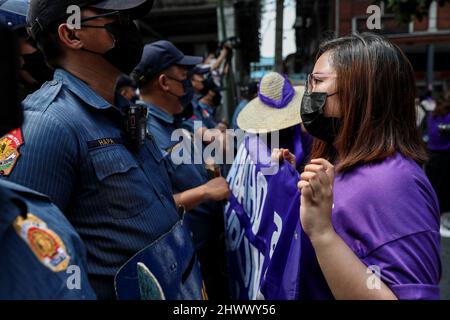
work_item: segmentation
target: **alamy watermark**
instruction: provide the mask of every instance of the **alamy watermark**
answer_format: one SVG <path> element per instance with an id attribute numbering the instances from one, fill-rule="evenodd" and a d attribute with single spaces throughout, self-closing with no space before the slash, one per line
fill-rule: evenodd
<path id="1" fill-rule="evenodd" d="M 70 15 L 67 20 L 67 24 L 70 29 L 77 29 L 77 30 L 81 29 L 81 9 L 79 6 L 75 5 L 71 5 L 67 7 L 66 13 Z"/>
<path id="2" fill-rule="evenodd" d="M 66 282 L 67 289 L 72 290 L 81 290 L 81 269 L 79 266 L 75 265 L 71 265 L 67 268 L 66 273 L 69 275 Z"/>
<path id="3" fill-rule="evenodd" d="M 366 25 L 368 30 L 381 30 L 382 26 L 381 25 L 382 10 L 380 6 L 376 5 L 369 5 L 366 11 L 366 14 L 371 15 L 367 18 Z M 81 8 L 76 5 L 71 5 L 67 7 L 66 12 L 69 16 L 67 20 L 67 24 L 70 29 L 77 29 L 77 30 L 81 29 Z"/>
<path id="4" fill-rule="evenodd" d="M 260 165 L 265 174 L 276 174 L 279 160 L 272 157 L 271 150 L 278 149 L 280 144 L 278 131 L 272 131 L 274 132 L 250 130 L 246 131 L 229 129 L 224 131 L 217 129 L 205 129 L 201 121 L 194 121 L 194 134 L 182 129 L 178 129 L 172 132 L 171 140 L 174 146 L 167 151 L 170 155 L 172 163 L 176 165 L 186 164 L 205 165 L 230 165 L 234 164 L 241 165 L 248 164 L 248 157 L 236 157 L 237 151 L 244 144 L 254 163 Z"/>
<path id="5" fill-rule="evenodd" d="M 377 5 L 371 5 L 367 8 L 366 13 L 370 15 L 366 21 L 366 25 L 368 30 L 381 30 L 381 20 L 382 12 L 381 8 Z"/>

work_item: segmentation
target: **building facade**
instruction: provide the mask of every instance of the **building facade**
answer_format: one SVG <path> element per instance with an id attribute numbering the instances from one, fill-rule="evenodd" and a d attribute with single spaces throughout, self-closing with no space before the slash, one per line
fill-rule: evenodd
<path id="1" fill-rule="evenodd" d="M 388 10 L 384 0 L 379 5 L 381 16 L 381 30 L 369 30 L 367 21 L 371 14 L 367 12 L 369 6 L 373 5 L 373 0 L 325 0 L 321 1 L 303 0 L 297 0 L 297 6 L 296 37 L 298 52 L 287 61 L 289 71 L 296 73 L 307 73 L 311 71 L 316 50 L 321 40 L 330 37 L 348 35 L 354 32 L 360 32 L 369 31 L 381 33 L 400 46 L 410 60 L 414 68 L 419 92 L 423 92 L 429 89 L 440 91 L 449 87 L 450 75 L 450 20 L 450 2 L 443 6 L 438 6 L 437 1 L 433 1 L 429 9 L 429 14 L 421 20 L 414 18 L 412 22 L 408 24 L 397 22 L 394 14 Z"/>

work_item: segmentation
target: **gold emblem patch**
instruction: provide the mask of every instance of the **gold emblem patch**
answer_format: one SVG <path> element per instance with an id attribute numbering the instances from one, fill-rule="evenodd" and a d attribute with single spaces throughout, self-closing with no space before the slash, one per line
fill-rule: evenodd
<path id="1" fill-rule="evenodd" d="M 54 272 L 58 272 L 66 270 L 69 264 L 70 258 L 64 244 L 59 236 L 47 227 L 46 223 L 29 212 L 26 219 L 20 216 L 15 219 L 14 227 L 18 235 L 24 240 L 41 263 Z"/>
<path id="2" fill-rule="evenodd" d="M 16 164 L 17 161 L 20 156 L 19 147 L 23 144 L 23 140 L 22 136 L 21 129 L 17 129 L 6 135 L 0 139 L 0 175 L 4 176 L 8 176 L 11 172 Z"/>

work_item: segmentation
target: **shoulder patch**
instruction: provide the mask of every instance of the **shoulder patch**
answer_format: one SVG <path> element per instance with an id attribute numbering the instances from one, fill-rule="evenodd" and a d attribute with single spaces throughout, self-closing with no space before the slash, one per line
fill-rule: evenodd
<path id="1" fill-rule="evenodd" d="M 20 155 L 19 148 L 24 143 L 22 135 L 21 129 L 16 129 L 11 132 L 0 139 L 0 176 L 7 176 L 11 173 L 15 166 Z"/>
<path id="2" fill-rule="evenodd" d="M 56 233 L 49 229 L 46 223 L 42 220 L 30 213 L 25 220 L 22 216 L 17 217 L 13 224 L 14 227 L 18 235 L 22 238 L 32 251 L 39 261 L 53 272 L 60 272 L 66 270 L 69 264 L 71 258 L 68 254 L 65 246 L 62 240 Z"/>

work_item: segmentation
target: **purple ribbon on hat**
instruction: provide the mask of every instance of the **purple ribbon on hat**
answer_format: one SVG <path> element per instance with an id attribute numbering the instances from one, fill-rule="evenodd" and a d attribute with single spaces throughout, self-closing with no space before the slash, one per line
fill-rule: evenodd
<path id="1" fill-rule="evenodd" d="M 261 101 L 267 105 L 274 108 L 281 109 L 287 107 L 287 106 L 292 100 L 295 95 L 295 90 L 291 84 L 287 76 L 285 75 L 284 74 L 285 81 L 283 86 L 283 90 L 281 100 L 275 100 L 268 97 L 262 94 L 260 90 L 260 86 L 259 84 L 258 92 L 258 96 Z"/>

